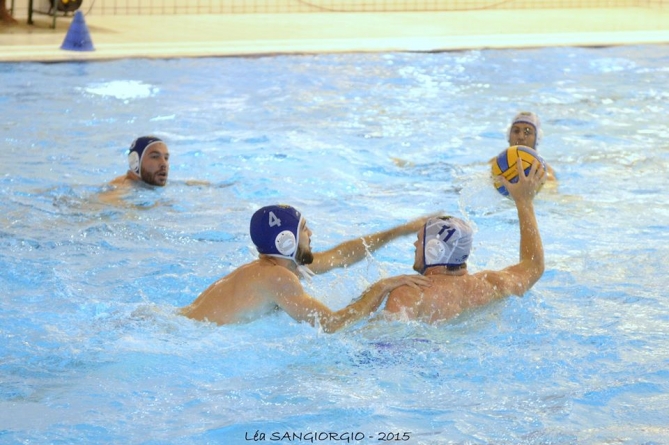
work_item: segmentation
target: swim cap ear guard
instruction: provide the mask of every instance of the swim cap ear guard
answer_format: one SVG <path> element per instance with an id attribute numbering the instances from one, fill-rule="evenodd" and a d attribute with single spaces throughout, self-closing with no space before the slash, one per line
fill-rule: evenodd
<path id="1" fill-rule="evenodd" d="M 426 264 L 435 265 L 433 264 L 439 263 L 443 259 L 446 252 L 446 246 L 442 241 L 437 238 L 433 238 L 428 241 L 425 245 L 425 260 Z"/>
<path id="2" fill-rule="evenodd" d="M 264 207 L 255 212 L 251 219 L 250 228 L 251 238 L 259 253 L 279 257 L 295 260 L 297 249 L 299 242 L 299 231 L 302 218 L 301 213 L 292 207 L 284 205 L 273 205 Z"/>
<path id="3" fill-rule="evenodd" d="M 288 257 L 292 257 L 296 251 L 297 245 L 297 241 L 295 236 L 292 232 L 288 230 L 284 230 L 277 235 L 275 239 L 275 246 L 278 252 L 282 255 Z"/>
<path id="4" fill-rule="evenodd" d="M 472 240 L 472 228 L 464 221 L 454 217 L 446 216 L 448 217 L 431 218 L 427 221 L 424 227 L 423 238 L 423 257 L 424 267 L 422 273 L 429 267 L 436 266 L 460 266 L 466 262 L 471 250 Z"/>
<path id="5" fill-rule="evenodd" d="M 128 156 L 129 171 L 131 171 L 141 178 L 141 165 L 144 153 L 148 147 L 156 143 L 164 143 L 161 139 L 154 136 L 145 136 L 137 138 L 133 141 L 129 149 Z"/>
<path id="6" fill-rule="evenodd" d="M 525 123 L 530 125 L 534 128 L 536 136 L 535 141 L 534 147 L 529 147 L 536 150 L 543 136 L 543 131 L 541 128 L 541 123 L 538 115 L 532 112 L 523 112 L 518 113 L 514 118 L 509 126 L 507 130 L 507 142 L 510 142 L 511 136 L 511 131 L 514 124 L 519 123 Z"/>

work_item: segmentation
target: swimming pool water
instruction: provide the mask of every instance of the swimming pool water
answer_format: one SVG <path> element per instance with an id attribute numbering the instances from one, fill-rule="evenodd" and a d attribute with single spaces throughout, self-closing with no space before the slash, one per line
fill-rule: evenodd
<path id="1" fill-rule="evenodd" d="M 661 444 L 669 441 L 669 305 L 667 298 L 669 204 L 665 195 L 669 180 L 669 45 L 623 47 L 152 60 L 49 64 L 27 63 L 0 64 L 1 157 L 0 262 L 0 443 L 239 444 L 255 442 L 289 443 L 534 444 Z M 316 250 L 438 210 L 462 216 L 476 229 L 470 269 L 502 268 L 518 258 L 518 229 L 514 207 L 490 186 L 486 161 L 505 147 L 504 132 L 513 114 L 522 109 L 538 112 L 546 132 L 539 150 L 558 173 L 559 189 L 542 191 L 535 204 L 546 251 L 546 273 L 525 297 L 505 300 L 439 325 L 372 319 L 330 336 L 279 313 L 246 325 L 218 327 L 174 315 L 214 281 L 255 256 L 247 231 L 251 213 L 263 204 L 290 203 L 303 211 L 313 231 L 312 246 Z M 414 239 L 408 236 L 390 244 L 359 265 L 316 277 L 306 289 L 334 309 L 342 307 L 380 277 L 411 272 Z M 136 188 L 117 207 L 98 200 L 110 180 L 126 171 L 125 150 L 136 136 L 154 133 L 168 141 L 172 157 L 170 181 L 165 189 Z M 186 185 L 191 178 L 210 182 L 208 186 Z"/>

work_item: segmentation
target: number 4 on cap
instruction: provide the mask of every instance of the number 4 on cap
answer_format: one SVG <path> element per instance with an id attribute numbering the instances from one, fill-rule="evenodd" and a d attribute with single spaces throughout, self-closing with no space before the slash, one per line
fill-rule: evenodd
<path id="1" fill-rule="evenodd" d="M 273 213 L 275 212 L 270 211 L 269 214 L 269 227 L 281 226 L 281 220 Z"/>

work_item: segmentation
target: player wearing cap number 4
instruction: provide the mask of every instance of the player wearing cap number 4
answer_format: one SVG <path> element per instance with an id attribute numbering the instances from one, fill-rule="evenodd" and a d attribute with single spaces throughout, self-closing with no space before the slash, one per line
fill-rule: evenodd
<path id="1" fill-rule="evenodd" d="M 535 161 L 526 177 L 520 161 L 517 165 L 519 177 L 518 182 L 510 183 L 506 178 L 500 178 L 516 205 L 520 228 L 520 262 L 499 271 L 485 271 L 469 274 L 466 263 L 470 253 L 472 242 L 472 230 L 465 221 L 453 217 L 431 218 L 418 232 L 415 247 L 414 269 L 429 279 L 432 286 L 418 289 L 405 286 L 397 288 L 390 293 L 384 309 L 392 318 L 437 322 L 449 319 L 468 309 L 484 305 L 494 300 L 513 295 L 523 295 L 540 279 L 544 270 L 544 256 L 542 243 L 534 211 L 533 198 L 546 179 L 546 173 L 539 162 Z"/>
<path id="2" fill-rule="evenodd" d="M 425 217 L 391 229 L 345 242 L 323 252 L 317 253 L 312 252 L 310 243 L 312 233 L 301 213 L 292 207 L 274 205 L 261 208 L 253 215 L 250 225 L 251 238 L 259 253 L 258 259 L 242 266 L 209 286 L 192 304 L 181 309 L 183 315 L 197 320 L 213 322 L 219 325 L 248 322 L 281 309 L 296 320 L 320 326 L 325 332 L 334 332 L 374 312 L 389 292 L 399 286 L 405 285 L 413 289 L 430 283 L 426 277 L 413 275 L 393 277 L 381 280 L 369 287 L 359 299 L 340 310 L 334 311 L 304 291 L 299 278 L 350 265 L 365 258 L 367 252 L 373 251 L 395 238 L 413 233 L 425 223 Z"/>

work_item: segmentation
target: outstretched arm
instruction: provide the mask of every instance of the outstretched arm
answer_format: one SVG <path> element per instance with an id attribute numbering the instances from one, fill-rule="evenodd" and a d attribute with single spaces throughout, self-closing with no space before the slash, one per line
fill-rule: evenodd
<path id="1" fill-rule="evenodd" d="M 518 214 L 520 230 L 520 262 L 497 273 L 486 273 L 486 279 L 491 282 L 500 294 L 499 297 L 504 297 L 510 295 L 522 295 L 538 281 L 544 272 L 544 254 L 542 242 L 534 211 L 533 198 L 546 180 L 546 173 L 539 163 L 535 161 L 528 175 L 524 175 L 520 160 L 518 161 L 519 179 L 514 185 L 502 177 L 501 180 L 516 204 Z"/>
<path id="2" fill-rule="evenodd" d="M 296 277 L 293 283 L 286 283 L 286 280 L 281 280 L 277 296 L 275 300 L 278 306 L 296 320 L 309 322 L 313 327 L 318 323 L 326 333 L 333 333 L 369 315 L 375 311 L 389 292 L 398 287 L 405 285 L 415 287 L 429 285 L 429 279 L 420 275 L 402 275 L 381 280 L 369 287 L 359 299 L 340 310 L 333 311 L 319 301 L 304 292 Z"/>
<path id="3" fill-rule="evenodd" d="M 425 216 L 384 231 L 379 232 L 344 242 L 326 251 L 322 252 L 314 253 L 314 262 L 308 266 L 314 273 L 322 273 L 332 269 L 347 266 L 362 260 L 368 252 L 372 252 L 398 237 L 406 235 L 413 235 L 424 225 L 429 216 Z"/>

